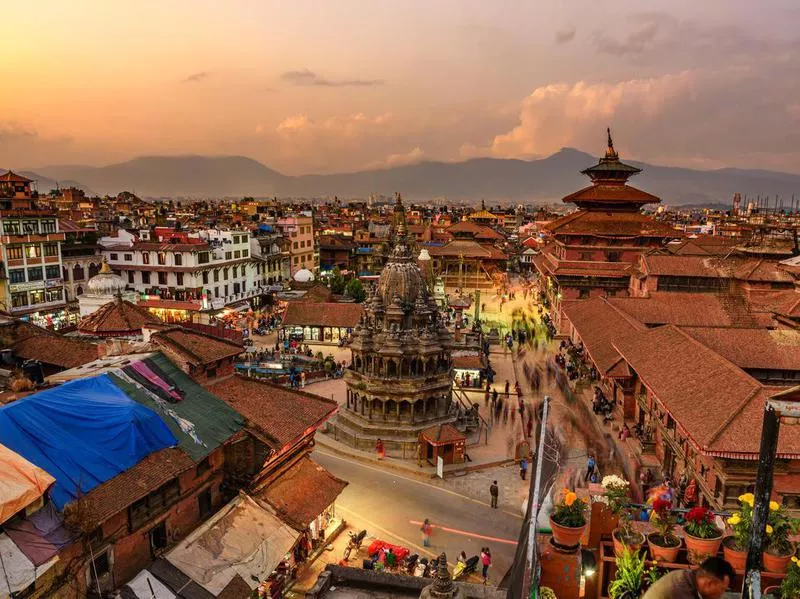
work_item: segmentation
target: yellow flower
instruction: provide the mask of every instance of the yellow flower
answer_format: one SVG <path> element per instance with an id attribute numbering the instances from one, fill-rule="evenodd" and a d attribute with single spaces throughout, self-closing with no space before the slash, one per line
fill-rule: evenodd
<path id="1" fill-rule="evenodd" d="M 796 556 L 792 556 L 791 559 L 792 562 L 796 564 L 800 562 Z"/>
<path id="2" fill-rule="evenodd" d="M 565 494 L 564 501 L 565 505 L 569 507 L 573 505 L 577 498 L 577 494 L 573 492 L 568 492 Z"/>
<path id="3" fill-rule="evenodd" d="M 751 506 L 751 508 L 754 504 L 754 497 L 753 493 L 747 493 L 742 495 L 738 498 L 740 502 L 745 503 Z"/>
<path id="4" fill-rule="evenodd" d="M 769 502 L 769 509 L 772 511 L 778 511 L 780 508 L 780 504 L 774 500 Z"/>
<path id="5" fill-rule="evenodd" d="M 767 524 L 766 527 L 766 532 L 769 536 L 770 535 L 773 533 L 773 528 L 771 525 Z"/>
<path id="6" fill-rule="evenodd" d="M 741 522 L 741 518 L 738 514 L 734 514 L 732 517 L 728 518 L 727 523 L 733 526 L 737 525 Z"/>

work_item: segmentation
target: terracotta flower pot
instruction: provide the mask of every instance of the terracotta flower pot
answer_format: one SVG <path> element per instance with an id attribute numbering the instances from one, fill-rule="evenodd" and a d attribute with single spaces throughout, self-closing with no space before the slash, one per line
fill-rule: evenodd
<path id="1" fill-rule="evenodd" d="M 575 547 L 579 545 L 581 538 L 586 527 L 586 524 L 579 527 L 568 527 L 560 525 L 550 518 L 550 526 L 552 531 L 553 539 L 557 544 L 563 547 Z"/>
<path id="2" fill-rule="evenodd" d="M 738 550 L 732 547 L 735 538 L 728 536 L 722 541 L 723 552 L 725 560 L 729 562 L 735 570 L 741 571 L 745 570 L 746 564 L 747 552 Z"/>
<path id="3" fill-rule="evenodd" d="M 786 572 L 791 561 L 792 552 L 785 556 L 779 556 L 767 552 L 763 552 L 762 557 L 764 569 L 770 572 L 782 573 Z"/>
<path id="4" fill-rule="evenodd" d="M 652 559 L 659 562 L 676 563 L 682 543 L 680 538 L 673 535 L 667 538 L 673 541 L 678 541 L 675 545 L 668 546 L 663 543 L 664 539 L 657 533 L 651 533 L 647 536 L 649 552 Z"/>
<path id="5" fill-rule="evenodd" d="M 622 555 L 624 548 L 628 547 L 629 550 L 636 551 L 640 550 L 646 539 L 642 533 L 637 532 L 633 532 L 630 539 L 623 541 L 618 538 L 621 529 L 617 528 L 612 533 L 612 537 L 615 553 L 617 556 Z"/>
<path id="6" fill-rule="evenodd" d="M 703 562 L 706 558 L 717 555 L 723 539 L 721 533 L 718 537 L 712 538 L 702 538 L 693 536 L 685 532 L 685 542 L 687 549 L 687 559 L 689 563 L 697 565 Z"/>

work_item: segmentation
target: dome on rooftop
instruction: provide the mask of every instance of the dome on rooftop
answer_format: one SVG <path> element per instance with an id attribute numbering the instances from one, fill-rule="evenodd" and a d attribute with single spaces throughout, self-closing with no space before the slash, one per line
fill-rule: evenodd
<path id="1" fill-rule="evenodd" d="M 125 291 L 127 283 L 121 277 L 113 272 L 107 262 L 104 262 L 100 272 L 89 280 L 87 284 L 87 293 L 96 296 L 105 296 L 112 297 Z"/>
<path id="2" fill-rule="evenodd" d="M 310 270 L 306 269 L 300 269 L 294 276 L 294 281 L 303 283 L 310 282 L 315 280 L 315 276 Z"/>

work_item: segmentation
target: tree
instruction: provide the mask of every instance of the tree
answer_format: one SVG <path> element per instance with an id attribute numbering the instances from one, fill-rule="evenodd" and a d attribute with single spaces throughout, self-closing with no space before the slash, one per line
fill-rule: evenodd
<path id="1" fill-rule="evenodd" d="M 366 298 L 366 292 L 361 281 L 357 278 L 353 278 L 346 286 L 345 293 L 347 296 L 352 297 L 355 302 L 359 303 L 363 302 Z"/>
<path id="2" fill-rule="evenodd" d="M 341 294 L 345 293 L 346 286 L 346 282 L 339 268 L 335 267 L 332 271 L 331 275 L 329 279 L 329 285 L 331 290 L 333 294 L 341 295 Z"/>

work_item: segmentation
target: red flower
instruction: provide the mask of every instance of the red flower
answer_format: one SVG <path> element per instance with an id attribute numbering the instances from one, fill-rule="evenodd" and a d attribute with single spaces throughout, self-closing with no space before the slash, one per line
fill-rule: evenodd
<path id="1" fill-rule="evenodd" d="M 692 522 L 698 523 L 707 522 L 711 523 L 714 519 L 713 512 L 703 507 L 693 507 L 686 515 L 686 519 Z"/>
<path id="2" fill-rule="evenodd" d="M 664 499 L 655 499 L 653 503 L 653 509 L 657 514 L 661 514 L 670 511 L 672 507 L 671 501 Z"/>

